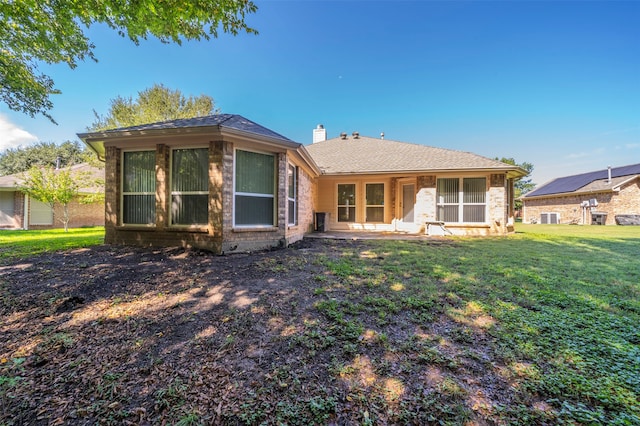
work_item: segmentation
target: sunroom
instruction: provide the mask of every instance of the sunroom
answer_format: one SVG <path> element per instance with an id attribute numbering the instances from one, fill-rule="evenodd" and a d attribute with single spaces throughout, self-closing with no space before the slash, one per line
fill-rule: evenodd
<path id="1" fill-rule="evenodd" d="M 312 199 L 306 193 L 312 193 L 313 180 L 318 172 L 301 145 L 237 115 L 224 115 L 182 120 L 78 135 L 106 161 L 105 173 L 107 190 L 105 208 L 106 218 L 105 243 L 168 246 L 177 245 L 205 248 L 217 253 L 252 250 L 285 245 L 297 240 L 313 228 Z"/>

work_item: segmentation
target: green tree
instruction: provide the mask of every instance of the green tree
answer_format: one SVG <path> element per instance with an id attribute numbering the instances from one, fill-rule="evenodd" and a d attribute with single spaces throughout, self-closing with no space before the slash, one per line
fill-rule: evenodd
<path id="1" fill-rule="evenodd" d="M 65 232 L 67 232 L 70 218 L 69 209 L 69 205 L 71 201 L 80 195 L 80 189 L 84 186 L 90 184 L 88 175 L 83 173 L 74 173 L 69 168 L 56 170 L 52 167 L 33 167 L 24 173 L 22 183 L 19 185 L 19 189 L 38 201 L 48 204 L 53 209 L 56 204 L 61 204 L 64 213 L 60 219 L 64 226 Z"/>
<path id="2" fill-rule="evenodd" d="M 125 1 L 111 0 L 95 1 L 59 0 L 11 0 L 0 2 L 0 98 L 10 109 L 23 112 L 31 116 L 42 114 L 55 123 L 49 112 L 53 106 L 50 95 L 59 93 L 50 77 L 38 70 L 38 65 L 43 63 L 50 64 L 65 63 L 72 69 L 86 59 L 97 60 L 94 54 L 94 46 L 84 32 L 92 24 L 103 23 L 137 44 L 150 36 L 156 36 L 161 42 L 181 44 L 183 40 L 207 40 L 218 37 L 219 30 L 234 35 L 242 32 L 257 34 L 256 30 L 246 25 L 244 16 L 256 12 L 257 6 L 250 0 L 207 0 L 193 1 L 171 0 Z"/>
<path id="3" fill-rule="evenodd" d="M 137 99 L 127 98 L 119 96 L 111 100 L 109 111 L 106 116 L 101 116 L 94 110 L 96 120 L 87 130 L 96 131 L 131 126 L 175 119 L 199 117 L 219 113 L 219 109 L 216 108 L 213 98 L 207 95 L 185 97 L 179 90 L 172 90 L 160 84 L 155 85 L 138 93 Z"/>
<path id="4" fill-rule="evenodd" d="M 514 185 L 514 194 L 516 199 L 515 204 L 515 209 L 520 211 L 522 207 L 522 203 L 519 198 L 535 188 L 536 184 L 532 182 L 532 178 L 528 178 L 532 172 L 534 168 L 533 164 L 528 162 L 517 163 L 515 159 L 511 157 L 507 158 L 506 157 L 498 158 L 497 157 L 494 159 L 504 163 L 514 165 L 519 167 L 527 171 L 527 175 L 517 180 Z"/>
<path id="5" fill-rule="evenodd" d="M 85 147 L 78 142 L 67 141 L 59 145 L 51 142 L 40 142 L 34 145 L 26 147 L 10 148 L 0 154 L 0 176 L 14 174 L 27 171 L 34 166 L 65 167 L 85 162 L 92 162 L 95 156 Z"/>

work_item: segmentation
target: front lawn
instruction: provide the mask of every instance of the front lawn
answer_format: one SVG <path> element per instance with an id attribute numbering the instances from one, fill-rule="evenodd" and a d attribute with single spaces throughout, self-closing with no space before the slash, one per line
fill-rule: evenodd
<path id="1" fill-rule="evenodd" d="M 150 250 L 102 246 L 38 255 L 0 267 L 0 424 L 124 424 L 416 424 L 640 424 L 640 227 L 518 225 L 516 235 L 492 238 L 447 238 L 424 241 L 363 241 L 307 240 L 289 249 L 221 257 L 177 249 Z"/>
<path id="2" fill-rule="evenodd" d="M 5 260 L 22 258 L 43 253 L 76 248 L 94 246 L 102 243 L 104 239 L 104 227 L 87 227 L 85 228 L 70 228 L 68 233 L 61 229 L 35 230 L 0 230 L 0 261 Z"/>

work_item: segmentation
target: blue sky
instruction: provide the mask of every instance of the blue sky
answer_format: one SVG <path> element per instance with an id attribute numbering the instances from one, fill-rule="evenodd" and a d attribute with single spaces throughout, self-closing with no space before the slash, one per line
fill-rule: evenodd
<path id="1" fill-rule="evenodd" d="M 110 100 L 118 96 L 134 96 L 157 82 L 192 95 L 210 94 L 224 113 L 238 113 L 299 142 L 310 144 L 314 126 L 323 124 L 332 138 L 344 131 L 375 137 L 384 132 L 385 138 L 472 152 L 489 157 L 511 157 L 534 164 L 533 182 L 541 184 L 555 177 L 640 162 L 640 1 L 294 1 L 258 1 L 259 10 L 246 21 L 261 32 L 257 35 L 224 36 L 207 42 L 189 42 L 182 45 L 163 45 L 153 38 L 136 46 L 103 26 L 92 27 L 89 31 L 99 63 L 85 62 L 72 71 L 65 65 L 44 66 L 40 69 L 52 76 L 62 94 L 54 96 L 56 127 L 42 117 L 34 119 L 0 105 L 0 149 L 42 141 L 60 142 L 73 140 L 93 122 L 93 110 L 106 114 Z"/>

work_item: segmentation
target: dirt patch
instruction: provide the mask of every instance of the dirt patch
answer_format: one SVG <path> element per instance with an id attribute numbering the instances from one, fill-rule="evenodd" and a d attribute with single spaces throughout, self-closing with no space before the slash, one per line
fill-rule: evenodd
<path id="1" fill-rule="evenodd" d="M 326 266 L 346 251 L 357 252 L 375 268 L 384 263 L 385 254 L 367 256 L 377 249 L 368 241 L 305 240 L 285 250 L 223 256 L 185 249 L 149 249 L 107 246 L 44 255 L 0 267 L 0 379 L 0 424 L 162 424 L 166 423 L 199 424 L 418 424 L 440 420 L 477 424 L 500 423 L 499 408 L 519 401 L 509 382 L 498 374 L 490 343 L 482 332 L 468 335 L 436 306 L 420 313 L 390 308 L 390 319 L 382 322 L 356 303 L 358 297 L 376 302 L 375 291 L 353 286 L 352 278 L 328 270 Z M 417 300 L 414 309 L 424 309 Z"/>

